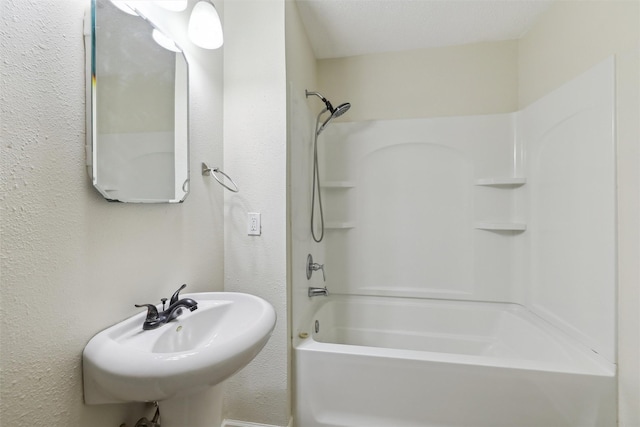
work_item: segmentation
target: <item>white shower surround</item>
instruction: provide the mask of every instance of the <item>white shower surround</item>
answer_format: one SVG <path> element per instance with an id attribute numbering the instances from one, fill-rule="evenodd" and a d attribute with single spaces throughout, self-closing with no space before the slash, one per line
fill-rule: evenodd
<path id="1" fill-rule="evenodd" d="M 321 161 L 324 165 L 325 197 L 327 287 L 333 294 L 503 302 L 520 305 L 580 345 L 584 351 L 599 354 L 613 373 L 616 359 L 615 332 L 615 243 L 614 61 L 610 58 L 518 113 L 497 115 L 343 123 L 334 124 L 323 133 Z M 309 332 L 314 309 L 301 316 L 295 309 L 296 333 Z M 297 361 L 303 360 L 313 338 L 295 340 Z M 306 373 L 298 371 L 298 391 L 305 388 Z M 401 401 L 388 403 L 402 408 Z M 553 397 L 552 387 L 546 390 Z"/>
<path id="2" fill-rule="evenodd" d="M 325 165 L 325 220 L 328 224 L 326 269 L 328 288 L 335 293 L 512 302 L 522 304 L 582 337 L 584 343 L 614 362 L 615 278 L 615 174 L 613 116 L 613 59 L 609 59 L 523 110 L 513 114 L 345 123 L 338 123 L 326 129 L 321 163 Z"/>

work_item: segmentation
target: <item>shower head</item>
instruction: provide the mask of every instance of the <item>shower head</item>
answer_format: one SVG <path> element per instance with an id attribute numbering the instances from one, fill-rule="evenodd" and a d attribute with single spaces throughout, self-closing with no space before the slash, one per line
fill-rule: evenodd
<path id="1" fill-rule="evenodd" d="M 339 117 L 348 111 L 351 106 L 351 104 L 347 102 L 339 105 L 338 107 L 334 108 L 330 102 L 323 96 L 317 92 L 312 92 L 305 90 L 306 97 L 314 95 L 320 98 L 325 104 L 326 108 L 321 114 L 322 114 L 326 111 L 330 111 L 330 116 L 326 119 L 317 131 L 318 136 L 322 131 L 329 123 L 333 119 Z"/>
<path id="2" fill-rule="evenodd" d="M 351 105 L 350 103 L 343 103 L 337 107 L 332 111 L 330 116 L 326 119 L 317 131 L 318 136 L 319 135 L 329 123 L 331 120 L 342 115 L 348 111 Z"/>
<path id="3" fill-rule="evenodd" d="M 350 108 L 351 104 L 347 102 L 342 104 L 335 108 L 335 109 L 332 114 L 331 118 L 336 118 L 342 115 L 347 112 Z"/>

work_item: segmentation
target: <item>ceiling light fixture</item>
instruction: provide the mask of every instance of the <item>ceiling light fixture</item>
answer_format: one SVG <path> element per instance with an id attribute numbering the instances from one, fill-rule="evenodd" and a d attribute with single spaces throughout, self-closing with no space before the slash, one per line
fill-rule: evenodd
<path id="1" fill-rule="evenodd" d="M 215 6 L 210 1 L 202 0 L 195 5 L 191 13 L 188 26 L 188 33 L 189 37 L 194 44 L 202 48 L 209 49 L 216 49 L 222 46 L 223 42 L 223 34 L 221 22 Z"/>
<path id="2" fill-rule="evenodd" d="M 179 49 L 173 40 L 168 37 L 160 31 L 154 28 L 152 32 L 152 37 L 157 44 L 166 49 L 175 52 L 182 52 L 180 48 Z"/>
<path id="3" fill-rule="evenodd" d="M 159 6 L 167 10 L 176 12 L 180 12 L 186 9 L 188 4 L 188 0 L 158 0 L 154 2 Z"/>
<path id="4" fill-rule="evenodd" d="M 134 9 L 130 6 L 128 1 L 122 0 L 111 0 L 111 3 L 115 5 L 118 9 L 130 15 L 138 16 Z"/>

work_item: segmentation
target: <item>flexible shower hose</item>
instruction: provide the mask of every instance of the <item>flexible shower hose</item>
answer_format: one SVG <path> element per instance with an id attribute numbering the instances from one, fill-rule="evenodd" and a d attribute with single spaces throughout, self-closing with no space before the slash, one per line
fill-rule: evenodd
<path id="1" fill-rule="evenodd" d="M 324 222 L 323 211 L 320 188 L 320 177 L 318 163 L 318 152 L 317 148 L 318 134 L 318 126 L 320 122 L 320 117 L 328 110 L 324 109 L 317 117 L 314 135 L 314 145 L 313 149 L 314 153 L 312 197 L 311 212 L 311 231 L 314 241 L 319 243 L 323 240 L 324 232 Z M 314 224 L 316 199 L 316 193 L 317 197 L 320 216 L 320 234 L 318 238 L 316 235 Z"/>

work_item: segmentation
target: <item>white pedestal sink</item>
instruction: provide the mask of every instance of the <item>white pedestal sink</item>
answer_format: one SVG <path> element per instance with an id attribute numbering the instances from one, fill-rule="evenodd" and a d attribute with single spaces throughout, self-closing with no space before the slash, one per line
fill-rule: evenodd
<path id="1" fill-rule="evenodd" d="M 183 294 L 183 298 L 191 298 L 198 303 L 198 309 L 192 312 L 186 311 L 178 318 L 153 330 L 142 330 L 146 313 L 141 313 L 125 320 L 99 333 L 90 340 L 83 353 L 84 395 L 86 404 L 121 403 L 139 401 L 146 402 L 159 401 L 161 427 L 218 427 L 221 402 L 220 383 L 247 365 L 261 350 L 269 339 L 275 325 L 276 317 L 273 307 L 263 299 L 249 294 L 220 292 Z"/>

